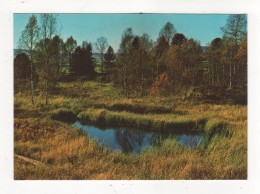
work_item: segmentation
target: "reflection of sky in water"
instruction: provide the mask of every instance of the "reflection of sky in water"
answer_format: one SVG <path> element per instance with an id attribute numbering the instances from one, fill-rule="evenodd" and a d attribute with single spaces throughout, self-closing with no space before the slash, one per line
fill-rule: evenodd
<path id="1" fill-rule="evenodd" d="M 90 138 L 96 139 L 100 143 L 108 146 L 112 150 L 120 150 L 126 153 L 140 153 L 142 149 L 149 147 L 168 138 L 174 138 L 181 144 L 188 147 L 193 147 L 195 146 L 204 139 L 204 135 L 178 134 L 174 134 L 169 132 L 164 132 L 144 131 L 131 129 L 119 128 L 112 128 L 100 129 L 96 127 L 89 125 L 83 125 L 78 121 L 73 124 L 76 127 L 83 129 L 83 131 L 87 132 Z"/>
<path id="2" fill-rule="evenodd" d="M 182 135 L 178 135 L 177 138 L 178 142 L 179 142 L 183 145 L 187 146 L 188 147 L 193 147 L 197 145 L 198 143 L 203 141 L 205 137 L 204 136 L 200 134 L 200 135 L 181 134 Z"/>

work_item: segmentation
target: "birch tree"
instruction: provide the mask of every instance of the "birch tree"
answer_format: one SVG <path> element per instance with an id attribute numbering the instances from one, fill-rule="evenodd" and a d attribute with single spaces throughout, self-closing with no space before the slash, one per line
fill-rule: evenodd
<path id="1" fill-rule="evenodd" d="M 100 37 L 96 40 L 95 47 L 95 48 L 99 55 L 101 62 L 101 71 L 103 74 L 104 70 L 104 55 L 106 51 L 106 50 L 108 47 L 108 43 L 106 38 L 104 37 Z"/>
<path id="2" fill-rule="evenodd" d="M 52 42 L 51 40 L 55 35 L 58 32 L 56 31 L 57 25 L 57 16 L 53 14 L 42 14 L 41 17 L 41 30 L 42 40 L 41 44 L 39 48 L 40 48 L 41 55 L 43 56 L 43 60 L 42 64 L 44 72 L 45 88 L 45 102 L 46 106 L 48 104 L 49 88 L 49 84 L 50 76 L 49 78 L 51 68 L 50 66 L 52 62 L 51 61 Z"/>
<path id="3" fill-rule="evenodd" d="M 19 41 L 19 47 L 28 51 L 29 52 L 30 62 L 30 73 L 31 97 L 31 101 L 33 105 L 34 103 L 34 97 L 35 93 L 34 82 L 34 68 L 35 70 L 34 63 L 34 57 L 35 47 L 38 40 L 39 36 L 40 29 L 37 22 L 37 17 L 34 15 L 32 15 L 29 19 L 29 20 L 24 30 L 23 31 Z"/>
<path id="4" fill-rule="evenodd" d="M 223 33 L 223 39 L 225 42 L 225 51 L 223 51 L 227 54 L 222 58 L 227 59 L 223 62 L 225 62 L 225 64 L 229 66 L 229 88 L 232 89 L 234 84 L 234 80 L 236 80 L 236 74 L 238 70 L 236 63 L 236 59 L 235 57 L 237 52 L 239 48 L 239 44 L 240 44 L 247 34 L 247 19 L 246 15 L 242 14 L 236 14 L 234 15 L 230 15 L 228 18 L 225 26 L 221 28 L 221 29 Z"/>

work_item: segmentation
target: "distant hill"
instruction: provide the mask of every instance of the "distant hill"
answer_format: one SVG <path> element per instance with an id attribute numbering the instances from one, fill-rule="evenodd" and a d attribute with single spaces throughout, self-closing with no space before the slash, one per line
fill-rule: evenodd
<path id="1" fill-rule="evenodd" d="M 14 58 L 19 54 L 23 53 L 29 56 L 29 51 L 24 49 L 14 49 L 13 52 Z"/>
<path id="2" fill-rule="evenodd" d="M 29 51 L 24 49 L 14 49 L 13 52 L 14 58 L 19 54 L 24 53 L 29 56 Z M 100 58 L 98 53 L 93 53 L 92 57 L 93 55 L 93 57 L 96 61 L 100 61 Z"/>

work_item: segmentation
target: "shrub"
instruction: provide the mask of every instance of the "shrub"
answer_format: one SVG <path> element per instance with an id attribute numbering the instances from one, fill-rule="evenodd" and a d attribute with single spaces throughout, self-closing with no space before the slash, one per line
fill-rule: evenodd
<path id="1" fill-rule="evenodd" d="M 75 122 L 77 120 L 77 116 L 71 111 L 66 110 L 62 109 L 58 109 L 58 110 L 53 112 L 52 114 L 51 112 L 51 118 L 55 120 L 66 122 L 71 123 Z"/>

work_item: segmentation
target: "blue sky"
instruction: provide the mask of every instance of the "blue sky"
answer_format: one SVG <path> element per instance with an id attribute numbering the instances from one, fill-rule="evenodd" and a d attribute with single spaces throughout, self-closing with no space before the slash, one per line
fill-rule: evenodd
<path id="1" fill-rule="evenodd" d="M 205 45 L 213 39 L 217 37 L 221 37 L 222 35 L 220 28 L 225 25 L 228 15 L 222 14 L 58 14 L 58 34 L 65 40 L 72 35 L 77 41 L 77 43 L 81 45 L 82 41 L 86 41 L 94 43 L 98 37 L 103 36 L 107 38 L 109 44 L 116 50 L 118 49 L 123 31 L 128 27 L 132 27 L 134 34 L 139 36 L 146 32 L 155 41 L 158 37 L 160 29 L 168 22 L 171 22 L 179 33 L 183 33 L 186 37 L 195 39 L 201 43 L 201 45 Z M 14 48 L 17 48 L 17 43 L 22 31 L 25 27 L 31 14 L 14 14 Z"/>

